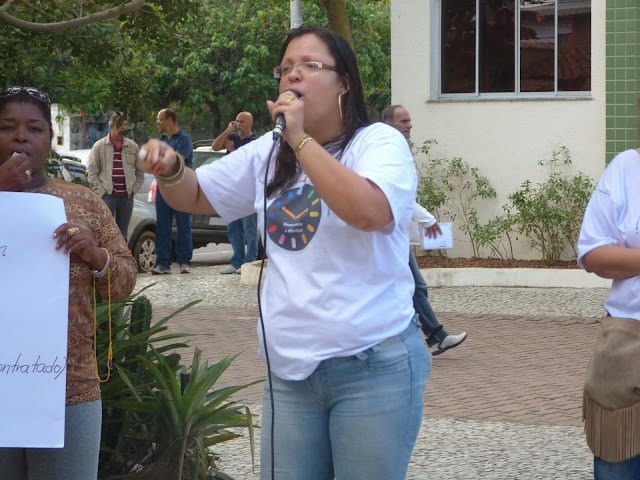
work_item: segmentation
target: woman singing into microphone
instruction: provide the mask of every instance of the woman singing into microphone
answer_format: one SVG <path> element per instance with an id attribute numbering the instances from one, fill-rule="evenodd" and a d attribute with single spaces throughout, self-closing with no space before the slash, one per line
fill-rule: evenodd
<path id="1" fill-rule="evenodd" d="M 261 356 L 267 362 L 272 377 L 265 384 L 261 450 L 262 478 L 284 480 L 369 479 L 403 480 L 422 419 L 424 391 L 432 362 L 419 334 L 412 302 L 414 281 L 408 265 L 409 245 L 407 230 L 415 197 L 416 177 L 411 153 L 404 137 L 394 127 L 370 121 L 355 55 L 347 41 L 326 28 L 303 26 L 290 32 L 283 46 L 273 75 L 279 82 L 279 97 L 267 103 L 273 119 L 282 114 L 287 124 L 271 158 L 273 140 L 271 132 L 214 163 L 191 172 L 169 146 L 154 140 L 145 145 L 146 156 L 141 163 L 146 172 L 155 172 L 162 194 L 175 209 L 197 213 L 217 213 L 229 222 L 256 212 L 269 259 L 261 301 L 263 327 L 258 328 Z"/>

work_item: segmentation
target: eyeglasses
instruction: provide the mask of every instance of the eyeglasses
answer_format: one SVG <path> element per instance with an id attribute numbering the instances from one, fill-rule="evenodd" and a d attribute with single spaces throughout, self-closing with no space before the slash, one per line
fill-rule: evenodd
<path id="1" fill-rule="evenodd" d="M 273 71 L 273 75 L 275 79 L 279 79 L 283 76 L 289 75 L 292 71 L 295 68 L 298 73 L 310 74 L 314 74 L 318 72 L 323 69 L 333 71 L 337 71 L 336 67 L 331 66 L 324 64 L 321 62 L 306 62 L 297 64 L 281 66 L 275 67 Z"/>
<path id="2" fill-rule="evenodd" d="M 23 91 L 24 91 L 29 95 L 37 100 L 41 101 L 45 103 L 50 106 L 51 102 L 49 96 L 45 93 L 33 87 L 21 87 L 15 86 L 13 87 L 9 87 L 4 90 L 0 92 L 0 98 L 3 98 L 16 95 Z"/>

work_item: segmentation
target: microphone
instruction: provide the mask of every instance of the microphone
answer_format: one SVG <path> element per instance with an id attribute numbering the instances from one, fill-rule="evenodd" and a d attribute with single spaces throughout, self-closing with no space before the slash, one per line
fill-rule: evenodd
<path id="1" fill-rule="evenodd" d="M 281 135 L 286 126 L 284 115 L 282 113 L 277 115 L 274 129 L 273 130 L 273 140 L 277 140 Z M 293 90 L 285 90 L 293 94 L 296 98 L 299 98 L 299 94 Z"/>

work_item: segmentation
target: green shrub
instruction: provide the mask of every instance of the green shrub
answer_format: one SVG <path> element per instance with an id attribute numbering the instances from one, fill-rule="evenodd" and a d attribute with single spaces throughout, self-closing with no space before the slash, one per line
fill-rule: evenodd
<path id="1" fill-rule="evenodd" d="M 492 199 L 496 197 L 496 192 L 487 177 L 480 175 L 478 167 L 472 167 L 460 157 L 455 157 L 451 159 L 441 159 L 433 158 L 430 154 L 431 147 L 438 142 L 432 139 L 423 142 L 420 152 L 427 156 L 427 162 L 419 169 L 418 196 L 418 202 L 426 208 L 439 219 L 446 218 L 458 223 L 458 228 L 469 238 L 472 248 L 474 257 L 480 256 L 479 247 L 476 231 L 479 227 L 476 204 L 478 200 Z"/>
<path id="2" fill-rule="evenodd" d="M 112 365 L 108 380 L 101 384 L 103 419 L 99 473 L 100 479 L 159 479 L 184 480 L 207 479 L 209 471 L 215 467 L 215 455 L 208 447 L 240 436 L 227 430 L 231 427 L 245 427 L 252 434 L 252 417 L 248 409 L 229 400 L 231 395 L 251 384 L 242 385 L 214 390 L 215 383 L 229 366 L 234 358 L 225 358 L 210 366 L 203 360 L 200 350 L 196 348 L 190 369 L 184 366 L 177 350 L 188 346 L 182 339 L 188 335 L 179 333 L 167 333 L 166 322 L 199 301 L 192 302 L 151 325 L 152 307 L 147 297 L 139 295 L 142 291 L 123 301 L 98 304 L 96 310 L 98 329 L 96 342 L 100 375 L 104 381 L 108 374 L 109 337 L 112 339 Z"/>
<path id="3" fill-rule="evenodd" d="M 537 251 L 545 262 L 549 264 L 560 259 L 569 247 L 575 258 L 577 241 L 585 209 L 595 185 L 594 181 L 582 173 L 570 177 L 563 171 L 571 162 L 569 151 L 564 145 L 553 151 L 550 160 L 539 161 L 539 165 L 547 168 L 549 172 L 547 180 L 535 186 L 528 180 L 522 183 L 520 189 L 508 196 L 510 202 L 504 209 L 511 215 L 514 229 L 527 237 L 533 250 Z"/>

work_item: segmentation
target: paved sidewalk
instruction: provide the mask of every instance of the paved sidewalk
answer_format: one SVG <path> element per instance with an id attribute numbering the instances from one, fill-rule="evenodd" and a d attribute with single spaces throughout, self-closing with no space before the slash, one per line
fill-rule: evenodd
<path id="1" fill-rule="evenodd" d="M 412 479 L 592 479 L 592 458 L 584 442 L 581 424 L 581 390 L 585 372 L 599 329 L 597 318 L 603 315 L 602 305 L 607 289 L 581 289 L 466 287 L 429 289 L 431 301 L 440 321 L 450 333 L 469 332 L 469 337 L 463 345 L 433 359 L 434 366 L 425 395 L 425 417 L 407 477 Z M 204 300 L 171 320 L 171 330 L 193 333 L 192 344 L 201 349 L 212 362 L 228 355 L 240 354 L 220 381 L 221 385 L 233 385 L 265 377 L 267 371 L 257 356 L 256 322 L 257 312 L 255 287 L 240 285 L 240 275 L 219 275 L 220 266 L 195 269 L 193 275 L 175 275 L 159 277 L 139 276 L 138 286 L 159 282 L 146 292 L 154 304 L 155 319 L 194 299 Z M 252 470 L 248 438 L 243 438 L 217 446 L 216 450 L 221 456 L 221 469 L 238 480 L 259 478 Z M 238 399 L 251 407 L 252 412 L 260 414 L 261 386 L 257 385 L 241 392 Z"/>

